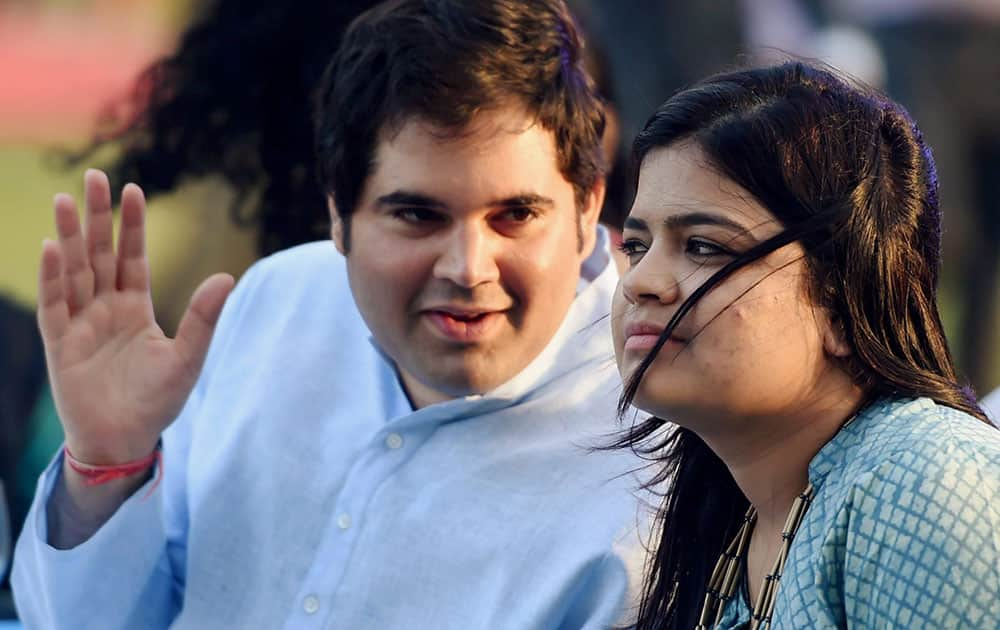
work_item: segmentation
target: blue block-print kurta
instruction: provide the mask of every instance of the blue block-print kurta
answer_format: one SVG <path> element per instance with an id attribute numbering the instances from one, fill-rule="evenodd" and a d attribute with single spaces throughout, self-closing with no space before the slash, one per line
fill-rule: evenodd
<path id="1" fill-rule="evenodd" d="M 900 401 L 880 401 L 870 406 L 823 447 L 810 464 L 809 476 L 816 493 L 793 543 L 776 599 L 772 628 L 967 628 L 1000 629 L 1000 432 L 970 416 L 927 399 Z M 727 605 L 719 628 L 738 628 L 749 621 L 749 610 L 739 591 Z"/>

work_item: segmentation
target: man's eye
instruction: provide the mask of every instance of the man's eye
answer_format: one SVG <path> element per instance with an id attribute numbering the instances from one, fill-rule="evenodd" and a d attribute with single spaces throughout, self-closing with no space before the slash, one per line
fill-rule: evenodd
<path id="1" fill-rule="evenodd" d="M 531 208 L 527 207 L 513 207 L 505 210 L 500 216 L 501 219 L 518 223 L 521 223 L 529 221 L 537 216 L 537 212 Z"/>
<path id="2" fill-rule="evenodd" d="M 443 217 L 439 213 L 429 209 L 416 207 L 410 208 L 401 208 L 397 209 L 393 212 L 393 216 L 398 219 L 407 223 L 414 224 L 424 224 L 442 221 Z"/>
<path id="3" fill-rule="evenodd" d="M 728 256 L 733 254 L 730 251 L 711 242 L 696 238 L 692 238 L 687 241 L 686 252 L 692 256 L 701 257 Z"/>

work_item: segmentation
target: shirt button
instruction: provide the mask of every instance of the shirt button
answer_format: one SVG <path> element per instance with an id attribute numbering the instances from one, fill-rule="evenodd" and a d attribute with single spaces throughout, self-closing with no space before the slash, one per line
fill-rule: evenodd
<path id="1" fill-rule="evenodd" d="M 349 514 L 344 513 L 339 516 L 337 520 L 337 525 L 340 529 L 344 530 L 349 529 L 352 523 L 352 520 Z"/>
<path id="2" fill-rule="evenodd" d="M 304 598 L 303 603 L 303 608 L 306 613 L 311 615 L 317 612 L 320 607 L 320 603 L 318 598 L 316 595 L 310 594 Z"/>
<path id="3" fill-rule="evenodd" d="M 404 441 L 401 435 L 397 433 L 390 433 L 385 439 L 385 443 L 388 448 L 393 450 L 398 449 L 402 447 Z"/>

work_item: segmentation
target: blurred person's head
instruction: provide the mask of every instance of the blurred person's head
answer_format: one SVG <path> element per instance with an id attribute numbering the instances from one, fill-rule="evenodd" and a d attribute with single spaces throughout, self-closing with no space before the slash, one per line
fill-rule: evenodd
<path id="1" fill-rule="evenodd" d="M 488 391 L 513 377 L 543 350 L 560 326 L 574 298 L 582 263 L 593 250 L 603 192 L 602 107 L 581 62 L 581 40 L 564 3 L 554 0 L 480 2 L 405 0 L 382 4 L 352 24 L 318 94 L 316 120 L 321 182 L 329 198 L 334 240 L 345 256 L 354 297 L 378 344 L 394 359 L 411 395 L 420 403 Z"/>
<path id="2" fill-rule="evenodd" d="M 218 175 L 238 193 L 230 212 L 237 223 L 257 225 L 259 255 L 328 236 L 325 196 L 317 185 L 312 119 L 312 94 L 350 21 L 377 2 L 373 0 L 304 0 L 296 2 L 275 2 L 271 0 L 210 0 L 200 4 L 190 25 L 181 35 L 177 50 L 155 62 L 139 77 L 129 97 L 106 110 L 93 145 L 74 159 L 78 162 L 91 158 L 94 149 L 113 142 L 121 151 L 106 169 L 116 188 L 128 181 L 140 182 L 148 196 L 172 192 L 187 180 Z"/>
<path id="3" fill-rule="evenodd" d="M 639 628 L 685 628 L 695 626 L 713 565 L 742 518 L 748 504 L 725 464 L 709 447 L 720 436 L 799 431 L 811 415 L 845 392 L 860 406 L 877 397 L 925 397 L 984 419 L 973 395 L 958 382 L 937 310 L 936 290 L 940 261 L 940 216 L 934 163 L 913 121 L 900 106 L 864 88 L 852 86 L 827 71 L 799 63 L 719 74 L 674 95 L 653 114 L 633 145 L 638 169 L 637 196 L 625 226 L 624 248 L 631 262 L 615 300 L 613 321 L 619 365 L 626 383 L 621 410 L 633 404 L 655 416 L 632 427 L 620 444 L 631 446 L 663 463 L 656 481 L 672 480 L 662 516 L 663 533 L 644 592 Z M 665 418 L 679 425 L 660 433 Z"/>

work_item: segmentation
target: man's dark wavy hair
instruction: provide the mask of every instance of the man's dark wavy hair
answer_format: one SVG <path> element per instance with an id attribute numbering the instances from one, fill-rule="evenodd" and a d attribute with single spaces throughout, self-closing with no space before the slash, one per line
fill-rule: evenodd
<path id="1" fill-rule="evenodd" d="M 583 68 L 581 36 L 566 6 L 561 0 L 391 0 L 364 14 L 351 25 L 316 95 L 316 144 L 322 188 L 333 198 L 348 237 L 349 221 L 372 169 L 376 146 L 384 133 L 391 133 L 413 116 L 460 135 L 478 113 L 501 107 L 521 107 L 555 138 L 559 170 L 573 186 L 580 207 L 604 170 L 601 142 L 604 125 L 603 106 Z"/>
<path id="2" fill-rule="evenodd" d="M 936 291 L 940 262 L 941 220 L 933 158 L 912 118 L 897 104 L 867 88 L 850 84 L 829 71 L 797 61 L 776 66 L 735 71 L 712 76 L 676 94 L 657 109 L 634 142 L 633 155 L 636 165 L 654 150 L 689 142 L 706 156 L 710 166 L 744 189 L 782 224 L 783 231 L 745 251 L 721 268 L 680 305 L 653 349 L 626 383 L 619 409 L 624 415 L 662 344 L 699 299 L 737 270 L 794 241 L 801 244 L 811 279 L 810 296 L 841 324 L 852 353 L 844 366 L 867 397 L 927 397 L 989 423 L 970 389 L 959 382 L 937 310 Z M 637 630 L 685 630 L 696 626 L 712 568 L 741 523 L 748 504 L 725 464 L 694 432 L 654 417 L 632 425 L 613 446 L 631 448 L 658 466 L 650 488 L 669 483 L 658 518 L 661 533 L 647 567 Z"/>

